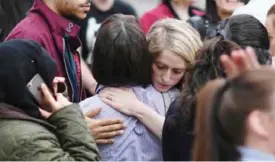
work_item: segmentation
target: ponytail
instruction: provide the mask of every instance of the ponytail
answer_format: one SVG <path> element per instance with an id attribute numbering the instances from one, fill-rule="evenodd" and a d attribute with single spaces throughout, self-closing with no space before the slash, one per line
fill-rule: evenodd
<path id="1" fill-rule="evenodd" d="M 212 116 L 209 119 L 211 124 L 210 129 L 210 133 L 212 134 L 209 140 L 211 141 L 210 143 L 212 147 L 211 152 L 211 159 L 208 160 L 215 161 L 233 161 L 237 160 L 240 158 L 240 154 L 237 149 L 236 143 L 229 134 L 223 126 L 219 116 L 221 105 L 224 95 L 225 92 L 229 89 L 233 82 L 229 81 L 225 81 L 227 82 L 220 88 L 219 88 L 214 96 L 213 103 L 210 115 Z"/>

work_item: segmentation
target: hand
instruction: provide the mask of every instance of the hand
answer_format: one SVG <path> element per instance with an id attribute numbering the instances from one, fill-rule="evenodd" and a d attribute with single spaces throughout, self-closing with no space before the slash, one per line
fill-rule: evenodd
<path id="1" fill-rule="evenodd" d="M 100 91 L 99 96 L 102 101 L 115 109 L 120 112 L 130 116 L 135 116 L 135 109 L 136 105 L 138 105 L 140 101 L 137 98 L 132 89 L 120 88 L 104 88 L 104 89 Z"/>
<path id="2" fill-rule="evenodd" d="M 65 78 L 63 77 L 55 77 L 53 81 L 54 94 L 55 93 L 57 93 L 58 88 L 58 84 L 61 83 L 65 84 Z"/>
<path id="3" fill-rule="evenodd" d="M 228 55 L 222 55 L 220 58 L 222 64 L 224 68 L 228 78 L 231 78 L 243 72 L 244 71 L 251 69 L 256 69 L 260 67 L 260 65 L 255 54 L 254 50 L 250 47 L 249 47 L 244 50 L 241 50 L 233 51 L 230 56 Z"/>
<path id="4" fill-rule="evenodd" d="M 120 135 L 124 133 L 125 126 L 124 125 L 122 120 L 116 119 L 92 119 L 94 117 L 100 113 L 101 109 L 99 108 L 86 113 L 85 115 L 86 117 L 86 121 L 88 122 L 88 126 L 92 133 L 94 137 L 97 144 L 110 144 L 114 143 L 114 137 Z"/>
<path id="5" fill-rule="evenodd" d="M 61 94 L 57 93 L 55 94 L 56 100 L 54 98 L 47 86 L 44 84 L 41 85 L 42 101 L 42 107 L 47 107 L 51 108 L 52 112 L 53 113 L 63 108 L 72 104 L 73 103 L 69 102 L 67 98 L 66 98 Z M 40 110 L 42 116 L 46 118 L 48 118 L 50 115 L 50 113 L 43 110 Z"/>

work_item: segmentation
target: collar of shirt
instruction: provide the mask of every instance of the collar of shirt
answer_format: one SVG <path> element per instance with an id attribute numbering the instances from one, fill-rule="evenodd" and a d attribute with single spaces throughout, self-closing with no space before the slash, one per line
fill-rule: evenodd
<path id="1" fill-rule="evenodd" d="M 274 156 L 260 151 L 255 149 L 244 147 L 238 147 L 239 152 L 240 150 L 241 156 L 241 160 L 244 161 L 256 161 L 254 160 L 261 161 L 275 161 L 275 157 Z"/>

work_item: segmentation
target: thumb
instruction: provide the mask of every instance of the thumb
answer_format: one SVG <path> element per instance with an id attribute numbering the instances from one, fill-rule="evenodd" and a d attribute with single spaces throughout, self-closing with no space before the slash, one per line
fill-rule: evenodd
<path id="1" fill-rule="evenodd" d="M 48 119 L 51 115 L 52 114 L 42 109 L 39 109 L 40 112 L 43 117 L 47 119 L 47 117 Z"/>
<path id="2" fill-rule="evenodd" d="M 96 108 L 94 109 L 89 111 L 85 113 L 85 117 L 86 116 L 90 118 L 92 118 L 99 114 L 101 112 L 101 108 Z"/>

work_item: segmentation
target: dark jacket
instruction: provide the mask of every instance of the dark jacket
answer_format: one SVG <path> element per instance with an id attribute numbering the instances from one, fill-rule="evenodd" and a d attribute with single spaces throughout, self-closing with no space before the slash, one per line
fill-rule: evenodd
<path id="1" fill-rule="evenodd" d="M 74 102 L 79 102 L 83 97 L 83 92 L 80 60 L 80 56 L 78 52 L 77 53 L 77 48 L 80 47 L 80 43 L 79 39 L 77 35 L 80 29 L 77 25 L 70 21 L 58 15 L 49 8 L 46 5 L 42 0 L 35 0 L 34 4 L 29 13 L 27 17 L 20 22 L 12 31 L 8 36 L 6 40 L 15 39 L 17 38 L 33 40 L 39 43 L 48 51 L 52 58 L 56 61 L 58 68 L 57 76 L 65 77 L 67 82 L 70 100 Z"/>
<path id="2" fill-rule="evenodd" d="M 1 22 L 0 26 L 1 30 L 0 35 L 0 41 L 2 42 L 10 32 L 16 25 L 18 23 L 24 18 L 27 16 L 27 13 L 29 9 L 30 9 L 32 5 L 34 0 L 0 0 L 0 18 Z"/>
<path id="3" fill-rule="evenodd" d="M 0 103 L 0 129 L 1 127 L 0 135 L 1 139 L 0 146 L 0 159 L 4 161 L 99 161 L 99 151 L 84 119 L 83 115 L 80 111 L 78 105 L 72 105 L 62 109 L 54 114 L 46 121 L 33 118 L 27 115 L 21 110 L 4 103 Z"/>
<path id="4" fill-rule="evenodd" d="M 170 106 L 166 115 L 165 121 L 164 124 L 162 137 L 163 155 L 163 159 L 166 161 L 187 161 L 191 160 L 192 156 L 192 148 L 194 136 L 194 123 L 195 113 L 194 108 L 191 108 L 192 111 L 188 114 L 183 114 L 186 113 L 182 111 L 182 107 L 181 102 L 180 102 L 176 99 Z M 194 107 L 196 106 L 192 104 L 190 105 L 183 105 L 185 106 L 189 106 Z M 190 116 L 188 120 L 185 116 Z"/>
<path id="5" fill-rule="evenodd" d="M 190 18 L 187 22 L 200 33 L 201 38 L 203 41 L 208 38 L 212 36 L 214 31 L 215 34 L 216 24 L 217 26 L 217 24 L 210 20 L 207 15 L 203 15 L 205 16 L 195 16 Z"/>

